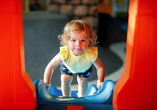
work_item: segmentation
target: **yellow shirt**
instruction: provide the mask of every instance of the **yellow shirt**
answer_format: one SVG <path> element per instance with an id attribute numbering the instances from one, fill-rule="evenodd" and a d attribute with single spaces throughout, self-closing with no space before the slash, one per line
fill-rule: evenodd
<path id="1" fill-rule="evenodd" d="M 60 54 L 59 54 L 61 59 L 63 63 L 67 68 L 67 69 L 73 73 L 80 73 L 84 72 L 89 69 L 92 65 L 92 64 L 96 59 L 98 55 L 98 52 L 97 47 L 88 47 L 86 51 L 81 55 L 79 56 L 75 56 L 67 46 L 62 46 L 64 47 L 60 47 Z"/>

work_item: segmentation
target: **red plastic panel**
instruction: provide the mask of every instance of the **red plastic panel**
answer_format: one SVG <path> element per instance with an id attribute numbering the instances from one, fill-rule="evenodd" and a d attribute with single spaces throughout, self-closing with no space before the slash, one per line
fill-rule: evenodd
<path id="1" fill-rule="evenodd" d="M 83 107 L 84 106 L 67 106 L 66 110 L 84 110 Z"/>
<path id="2" fill-rule="evenodd" d="M 22 7 L 22 0 L 2 0 L 0 4 L 1 9 L 0 10 L 0 83 L 1 87 L 0 92 L 0 109 L 4 108 L 7 109 L 26 109 L 28 110 L 28 108 L 34 110 L 36 106 L 36 94 L 35 87 L 33 83 L 25 71 L 24 53 L 23 32 Z"/>
<path id="3" fill-rule="evenodd" d="M 157 39 L 157 13 L 156 9 L 157 5 L 157 0 L 130 0 L 129 5 L 129 18 L 128 23 L 127 40 L 126 57 L 125 66 L 125 70 L 124 72 L 115 86 L 114 90 L 113 99 L 113 105 L 114 109 L 120 110 L 125 109 L 123 110 L 136 109 L 143 109 L 141 110 L 147 109 L 151 110 L 153 109 L 157 109 L 157 94 L 156 96 L 157 90 L 156 84 L 157 72 L 157 68 L 156 70 L 157 62 L 157 43 L 156 45 Z"/>

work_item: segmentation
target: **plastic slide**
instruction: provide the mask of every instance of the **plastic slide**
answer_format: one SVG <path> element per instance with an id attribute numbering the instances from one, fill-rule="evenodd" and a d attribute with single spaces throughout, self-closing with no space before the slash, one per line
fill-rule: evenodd
<path id="1" fill-rule="evenodd" d="M 110 80 L 105 80 L 100 89 L 97 89 L 95 85 L 93 84 L 88 87 L 86 93 L 84 97 L 77 97 L 77 92 L 79 91 L 72 91 L 71 93 L 71 97 L 60 97 L 58 96 L 62 96 L 61 90 L 59 90 L 52 84 L 51 83 L 48 91 L 46 90 L 46 86 L 44 82 L 42 80 L 38 79 L 37 80 L 33 82 L 36 88 L 37 100 L 37 104 L 44 104 L 61 103 L 76 103 L 83 104 L 95 103 L 112 104 L 113 91 L 115 84 L 116 83 Z"/>

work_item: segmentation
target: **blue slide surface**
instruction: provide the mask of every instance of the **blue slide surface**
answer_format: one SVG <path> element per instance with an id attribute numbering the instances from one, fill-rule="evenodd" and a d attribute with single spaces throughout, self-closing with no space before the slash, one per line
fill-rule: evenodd
<path id="1" fill-rule="evenodd" d="M 46 90 L 46 86 L 44 82 L 42 80 L 38 79 L 33 82 L 36 88 L 37 102 L 37 104 L 44 104 L 63 103 L 83 104 L 97 103 L 108 104 L 112 104 L 113 93 L 114 85 L 115 87 L 115 82 L 108 80 L 104 81 L 100 89 L 96 89 L 98 88 L 93 84 L 88 87 L 86 92 L 85 96 L 81 97 L 77 97 L 77 92 L 79 91 L 71 91 L 71 97 L 58 97 L 63 95 L 62 94 L 61 90 L 59 90 L 52 84 L 51 83 L 48 91 Z"/>

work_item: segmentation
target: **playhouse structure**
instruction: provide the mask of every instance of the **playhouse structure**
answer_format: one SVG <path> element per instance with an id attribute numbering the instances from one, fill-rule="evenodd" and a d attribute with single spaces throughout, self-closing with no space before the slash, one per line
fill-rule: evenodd
<path id="1" fill-rule="evenodd" d="M 125 70 L 115 86 L 113 94 L 113 106 L 115 110 L 133 110 L 131 109 L 145 110 L 143 109 L 150 110 L 157 109 L 157 90 L 156 86 L 157 72 L 157 47 L 156 43 L 157 39 L 157 30 L 156 32 L 157 24 L 157 13 L 156 8 L 157 4 L 157 0 L 129 0 L 129 15 L 127 35 L 126 62 L 125 60 Z M 35 110 L 37 105 L 36 98 L 36 92 L 35 87 L 33 83 L 27 74 L 25 70 L 24 54 L 23 31 L 22 10 L 22 0 L 3 0 L 0 4 L 0 66 L 0 83 L 1 87 L 0 92 L 0 109 L 18 109 Z"/>

